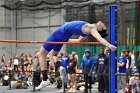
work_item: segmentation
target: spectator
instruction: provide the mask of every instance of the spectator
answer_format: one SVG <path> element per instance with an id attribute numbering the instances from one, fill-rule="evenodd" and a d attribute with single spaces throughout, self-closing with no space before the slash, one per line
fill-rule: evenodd
<path id="1" fill-rule="evenodd" d="M 131 50 L 129 55 L 131 56 L 131 63 L 130 67 L 133 69 L 134 69 L 135 63 L 135 57 L 134 52 L 135 51 Z"/>
<path id="2" fill-rule="evenodd" d="M 23 74 L 22 67 L 23 66 L 19 65 L 18 70 L 19 71 L 18 75 L 19 79 L 23 79 L 24 74 L 23 76 Z"/>
<path id="3" fill-rule="evenodd" d="M 32 64 L 32 55 L 31 54 L 27 54 L 27 58 L 30 65 Z"/>
<path id="4" fill-rule="evenodd" d="M 52 83 L 56 81 L 57 88 L 60 89 L 62 86 L 62 81 L 60 77 L 60 73 L 59 69 L 61 65 L 61 60 L 58 60 L 55 65 L 55 77 L 52 76 L 52 74 L 50 74 L 50 78 L 52 79 L 50 79 Z M 64 67 L 63 66 L 63 68 L 64 68 Z M 54 80 L 54 78 L 55 78 L 55 79 Z"/>
<path id="5" fill-rule="evenodd" d="M 24 74 L 24 53 L 21 53 L 20 58 L 20 65 L 22 66 L 22 70 Z"/>
<path id="6" fill-rule="evenodd" d="M 131 93 L 130 89 L 130 85 L 127 83 L 126 82 L 126 86 L 124 90 L 124 93 Z"/>
<path id="7" fill-rule="evenodd" d="M 67 84 L 68 79 L 67 76 L 66 70 L 62 65 L 61 67 L 61 62 L 57 62 L 57 65 L 59 69 L 58 72 L 59 70 L 61 81 L 62 79 L 62 88 L 61 92 L 63 92 L 65 87 Z"/>
<path id="8" fill-rule="evenodd" d="M 11 57 L 8 63 L 8 72 L 11 71 L 12 71 L 12 69 L 13 59 Z"/>
<path id="9" fill-rule="evenodd" d="M 58 60 L 61 61 L 62 61 L 63 52 L 62 54 L 62 51 L 58 57 Z"/>
<path id="10" fill-rule="evenodd" d="M 84 75 L 82 74 L 76 74 L 76 79 L 78 79 L 75 81 L 80 82 L 79 78 Z M 77 66 L 77 68 L 76 73 L 82 73 L 82 71 L 81 67 Z M 84 78 L 83 81 L 84 83 Z"/>
<path id="11" fill-rule="evenodd" d="M 104 75 L 102 74 L 108 74 L 108 59 L 109 61 L 108 56 L 106 56 L 104 52 L 105 52 L 104 49 L 100 49 L 100 53 L 97 61 L 95 71 L 95 75 L 97 73 L 98 76 L 97 77 L 99 83 L 98 88 L 98 92 L 103 93 L 106 91 L 108 93 L 108 87 L 106 86 L 108 86 L 106 82 L 106 78 L 108 78 Z"/>
<path id="12" fill-rule="evenodd" d="M 126 66 L 127 72 L 127 79 L 128 81 L 131 75 L 131 69 L 132 71 L 131 62 L 131 58 L 130 51 L 128 50 L 126 50 L 126 54 L 127 62 Z"/>
<path id="13" fill-rule="evenodd" d="M 96 63 L 98 59 L 98 57 L 95 52 L 92 58 L 95 64 L 96 64 Z"/>
<path id="14" fill-rule="evenodd" d="M 38 52 L 39 51 L 35 52 L 35 57 L 33 61 L 32 68 L 33 66 L 34 76 L 33 74 L 34 78 L 34 85 L 36 86 L 40 85 L 41 81 L 40 76 L 40 69 L 38 56 Z"/>
<path id="15" fill-rule="evenodd" d="M 125 77 L 126 73 L 126 68 L 127 60 L 125 56 L 126 55 L 126 51 L 124 50 L 122 50 L 121 53 L 121 57 L 119 58 L 117 63 L 118 71 L 119 74 L 117 78 L 117 83 L 118 81 L 117 86 L 118 90 L 121 91 L 125 89 L 126 79 L 126 75 Z"/>
<path id="16" fill-rule="evenodd" d="M 70 92 L 76 92 L 76 70 L 77 60 L 77 56 L 76 58 L 74 53 L 73 55 L 70 55 L 70 60 L 68 70 L 69 77 L 71 82 L 71 87 Z"/>
<path id="17" fill-rule="evenodd" d="M 138 55 L 137 62 L 136 66 L 137 68 L 140 75 L 140 52 L 138 52 L 137 57 Z"/>
<path id="18" fill-rule="evenodd" d="M 138 73 L 134 73 L 135 76 L 133 76 L 129 79 L 129 81 L 130 91 L 132 89 L 132 85 L 135 83 L 135 79 L 134 79 L 136 75 L 137 77 L 139 74 Z"/>
<path id="19" fill-rule="evenodd" d="M 1 62 L 5 63 L 6 62 L 6 58 L 5 54 L 3 54 L 1 60 Z"/>
<path id="20" fill-rule="evenodd" d="M 91 77 L 92 79 L 91 75 L 93 70 L 94 64 L 92 59 L 90 50 L 88 49 L 85 50 L 85 55 L 82 62 L 82 71 L 84 74 L 85 85 L 85 89 L 89 88 L 90 93 L 91 91 L 92 86 L 91 83 L 92 83 L 91 80 L 92 82 Z M 87 87 L 88 85 L 89 82 L 89 87 Z M 87 92 L 87 90 L 84 91 Z"/>
<path id="21" fill-rule="evenodd" d="M 74 55 L 77 61 L 77 65 L 78 63 L 79 62 L 77 53 L 74 51 L 70 54 Z"/>
<path id="22" fill-rule="evenodd" d="M 68 65 L 69 61 L 70 60 L 68 55 L 67 50 L 63 50 L 63 54 L 61 63 L 62 67 L 64 67 L 67 73 L 68 69 Z"/>
<path id="23" fill-rule="evenodd" d="M 25 82 L 21 81 L 11 81 L 11 88 L 14 89 L 27 89 L 27 84 Z"/>
<path id="24" fill-rule="evenodd" d="M 127 62 L 127 66 L 126 64 L 127 68 L 131 68 L 131 58 L 130 51 L 128 50 L 126 50 L 126 57 L 128 61 Z"/>
<path id="25" fill-rule="evenodd" d="M 51 71 L 55 70 L 56 71 L 55 67 L 55 63 L 57 60 L 56 61 L 52 59 L 52 56 L 50 55 L 46 55 L 48 56 L 50 60 L 49 65 L 50 65 L 50 69 Z M 45 68 L 49 69 L 47 67 Z M 47 64 L 45 65 L 47 66 Z M 57 57 L 56 56 L 56 58 L 57 58 Z"/>
<path id="26" fill-rule="evenodd" d="M 8 86 L 9 84 L 9 76 L 7 75 L 5 75 L 3 79 L 3 85 L 1 86 Z"/>
<path id="27" fill-rule="evenodd" d="M 50 59 L 48 54 L 46 57 L 47 69 L 49 72 L 50 68 Z"/>
<path id="28" fill-rule="evenodd" d="M 2 66 L 2 71 L 4 69 L 6 61 L 6 57 L 4 53 L 1 58 Z"/>
<path id="29" fill-rule="evenodd" d="M 104 54 L 107 56 L 109 56 L 109 48 L 107 46 L 104 51 Z"/>
<path id="30" fill-rule="evenodd" d="M 18 71 L 18 67 L 20 59 L 17 54 L 16 54 L 13 59 L 14 71 Z"/>
<path id="31" fill-rule="evenodd" d="M 139 76 L 135 76 L 134 79 L 134 83 L 132 85 L 132 93 L 140 93 L 140 81 Z"/>
<path id="32" fill-rule="evenodd" d="M 26 69 L 25 74 L 27 76 L 31 75 L 31 71 L 30 73 L 31 69 L 31 65 L 29 64 Z"/>
<path id="33" fill-rule="evenodd" d="M 66 71 L 67 74 L 68 74 L 68 66 L 70 59 L 69 57 L 66 49 L 63 49 L 63 55 L 61 60 L 61 64 L 63 68 L 64 67 Z M 68 81 L 67 84 L 67 88 L 70 86 Z M 67 75 L 67 76 L 68 76 L 68 75 Z"/>
<path id="34" fill-rule="evenodd" d="M 27 69 L 28 64 L 29 66 L 29 60 L 28 62 L 27 55 L 25 53 L 23 56 L 24 62 L 24 66 L 25 72 Z"/>
<path id="35" fill-rule="evenodd" d="M 104 73 L 105 74 L 107 75 L 104 75 L 105 84 L 105 88 L 106 92 L 109 92 L 109 76 L 108 78 L 109 74 L 108 76 L 109 72 L 109 48 L 107 46 L 104 51 L 105 56 L 106 54 L 107 60 L 106 61 L 107 63 Z"/>

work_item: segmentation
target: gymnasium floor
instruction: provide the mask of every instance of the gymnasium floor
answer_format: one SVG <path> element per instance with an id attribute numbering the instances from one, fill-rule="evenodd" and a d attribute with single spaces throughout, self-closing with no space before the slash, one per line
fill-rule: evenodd
<path id="1" fill-rule="evenodd" d="M 8 86 L 0 86 L 0 93 L 60 93 L 60 90 L 55 88 L 55 86 L 53 85 L 49 85 L 51 86 L 48 86 L 40 91 L 34 92 L 32 92 L 33 88 L 34 87 L 28 87 L 28 89 L 18 89 L 8 90 Z M 97 91 L 97 86 L 93 86 L 92 91 L 92 93 L 96 93 Z M 83 91 L 78 91 L 75 93 L 83 93 Z M 67 91 L 66 93 L 68 93 Z"/>

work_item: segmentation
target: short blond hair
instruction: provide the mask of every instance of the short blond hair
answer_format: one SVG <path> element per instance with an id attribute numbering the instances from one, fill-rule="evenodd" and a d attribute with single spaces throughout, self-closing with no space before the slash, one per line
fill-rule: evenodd
<path id="1" fill-rule="evenodd" d="M 78 54 L 74 51 L 73 50 L 71 54 L 73 55 L 75 55 Z"/>

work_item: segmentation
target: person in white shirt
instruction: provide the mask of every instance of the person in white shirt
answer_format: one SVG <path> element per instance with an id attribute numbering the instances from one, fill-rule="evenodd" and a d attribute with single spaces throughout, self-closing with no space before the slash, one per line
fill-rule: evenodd
<path id="1" fill-rule="evenodd" d="M 133 50 L 132 50 L 129 55 L 131 56 L 131 66 L 130 64 L 131 69 L 134 69 L 135 65 L 135 56 Z"/>
<path id="2" fill-rule="evenodd" d="M 66 70 L 62 65 L 61 67 L 61 63 L 60 61 L 57 65 L 59 66 L 59 69 L 60 77 L 62 81 L 62 88 L 61 92 L 64 92 L 64 89 L 67 84 L 68 78 L 66 71 Z"/>

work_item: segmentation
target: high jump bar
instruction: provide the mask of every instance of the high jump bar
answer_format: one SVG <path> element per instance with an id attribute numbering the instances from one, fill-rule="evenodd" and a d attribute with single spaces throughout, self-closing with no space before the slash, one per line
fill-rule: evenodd
<path id="1" fill-rule="evenodd" d="M 103 45 L 99 42 L 47 42 L 39 41 L 35 41 L 21 40 L 0 40 L 0 43 L 25 43 L 38 44 L 62 44 L 75 45 Z"/>

